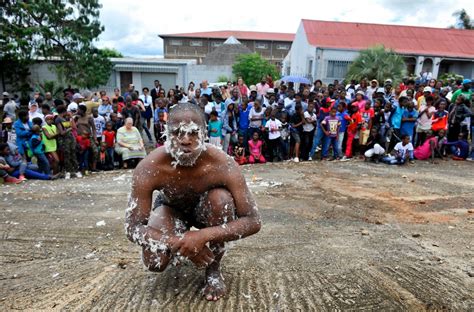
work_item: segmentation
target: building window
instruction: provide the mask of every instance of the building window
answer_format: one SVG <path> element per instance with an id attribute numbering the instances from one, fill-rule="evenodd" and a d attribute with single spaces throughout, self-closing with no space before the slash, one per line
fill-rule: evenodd
<path id="1" fill-rule="evenodd" d="M 277 50 L 287 50 L 291 47 L 287 44 L 277 44 L 276 46 Z"/>
<path id="2" fill-rule="evenodd" d="M 255 44 L 255 48 L 258 49 L 268 49 L 268 44 L 266 43 L 260 42 L 256 42 Z"/>
<path id="3" fill-rule="evenodd" d="M 182 41 L 180 40 L 171 40 L 170 43 L 170 45 L 175 46 L 180 46 L 182 45 Z"/>
<path id="4" fill-rule="evenodd" d="M 352 62 L 348 61 L 341 61 L 329 60 L 328 62 L 327 69 L 327 73 L 326 78 L 336 78 L 341 79 L 345 78 L 345 76 L 348 70 L 349 64 Z"/>
<path id="5" fill-rule="evenodd" d="M 190 46 L 195 47 L 199 47 L 203 46 L 203 42 L 200 40 L 191 40 L 190 42 Z"/>
<path id="6" fill-rule="evenodd" d="M 212 47 L 218 47 L 222 45 L 222 42 L 217 42 L 215 41 L 211 43 Z"/>

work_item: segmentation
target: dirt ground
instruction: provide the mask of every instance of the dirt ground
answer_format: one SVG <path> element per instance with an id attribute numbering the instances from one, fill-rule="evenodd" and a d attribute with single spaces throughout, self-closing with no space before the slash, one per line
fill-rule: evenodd
<path id="1" fill-rule="evenodd" d="M 0 186 L 0 310 L 131 310 L 135 311 L 166 310 L 332 310 L 439 310 L 474 311 L 474 168 L 473 164 L 450 161 L 435 165 L 419 162 L 414 165 L 399 167 L 353 161 L 346 163 L 335 162 L 287 163 L 247 166 L 242 168 L 258 203 L 263 221 L 262 230 L 258 234 L 233 244 L 223 261 L 223 272 L 229 291 L 227 296 L 216 303 L 207 302 L 199 297 L 203 273 L 189 264 L 170 268 L 159 274 L 146 271 L 139 259 L 139 248 L 128 241 L 124 235 L 123 218 L 130 185 L 131 170 L 96 174 L 81 180 L 64 180 L 49 182 L 31 181 L 19 186 Z"/>

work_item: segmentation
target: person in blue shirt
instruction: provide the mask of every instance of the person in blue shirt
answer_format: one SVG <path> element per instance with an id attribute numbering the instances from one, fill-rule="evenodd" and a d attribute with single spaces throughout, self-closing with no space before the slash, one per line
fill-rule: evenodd
<path id="1" fill-rule="evenodd" d="M 337 110 L 336 117 L 340 120 L 340 124 L 338 138 L 337 146 L 339 155 L 343 155 L 342 147 L 345 133 L 347 129 L 348 118 L 350 120 L 350 116 L 347 111 L 346 106 L 346 102 L 341 100 L 338 104 L 337 106 Z"/>
<path id="2" fill-rule="evenodd" d="M 16 139 L 16 143 L 18 150 L 19 154 L 26 158 L 27 143 L 30 138 L 32 134 L 31 129 L 33 125 L 29 119 L 29 115 L 27 111 L 19 111 L 18 118 L 15 122 L 13 126 L 17 137 Z"/>
<path id="3" fill-rule="evenodd" d="M 207 80 L 203 80 L 201 84 L 201 88 L 200 89 L 201 95 L 207 94 L 205 95 L 211 96 L 212 94 L 212 87 L 211 89 L 208 85 L 208 81 Z"/>
<path id="4" fill-rule="evenodd" d="M 41 132 L 41 127 L 38 125 L 34 125 L 31 129 L 32 135 L 28 142 L 28 146 L 33 156 L 37 157 L 37 164 L 39 168 L 39 172 L 48 175 L 50 174 L 50 167 L 49 162 L 45 154 L 44 150 L 44 145 L 42 141 Z"/>
<path id="5" fill-rule="evenodd" d="M 218 148 L 222 148 L 222 124 L 223 126 L 222 120 L 220 120 L 217 112 L 215 111 L 211 111 L 210 115 L 210 119 L 208 123 L 208 127 L 209 143 L 218 147 Z"/>
<path id="6" fill-rule="evenodd" d="M 452 155 L 452 159 L 455 160 L 466 160 L 467 157 L 468 159 L 469 151 L 469 143 L 463 133 L 458 134 L 458 139 L 457 141 L 449 142 L 444 143 L 444 145 L 450 146 L 450 148 Z"/>
<path id="7" fill-rule="evenodd" d="M 412 142 L 414 138 L 413 135 L 415 124 L 418 117 L 418 113 L 415 109 L 414 111 L 414 106 L 413 102 L 408 102 L 406 108 L 403 113 L 402 117 L 401 130 L 400 129 L 401 135 L 409 135 Z"/>
<path id="8" fill-rule="evenodd" d="M 249 116 L 252 105 L 249 105 L 249 100 L 247 99 L 243 99 L 238 111 L 238 131 L 239 135 L 243 136 L 244 138 L 244 144 L 247 144 L 248 140 L 250 140 L 249 131 Z"/>
<path id="9" fill-rule="evenodd" d="M 392 135 L 390 140 L 390 144 L 388 149 L 389 153 L 392 150 L 396 143 L 400 142 L 401 134 L 401 130 L 400 132 L 401 127 L 402 119 L 405 108 L 408 102 L 409 102 L 407 97 L 400 97 L 398 103 L 394 100 L 393 107 L 391 117 L 391 121 Z"/>

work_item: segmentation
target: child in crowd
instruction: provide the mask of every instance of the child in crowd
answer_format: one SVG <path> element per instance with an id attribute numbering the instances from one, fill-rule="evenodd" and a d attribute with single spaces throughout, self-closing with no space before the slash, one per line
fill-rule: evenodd
<path id="1" fill-rule="evenodd" d="M 337 106 L 337 110 L 336 117 L 339 119 L 340 123 L 339 131 L 338 136 L 338 146 L 337 144 L 338 151 L 338 155 L 343 155 L 343 149 L 342 151 L 343 142 L 348 122 L 350 119 L 350 115 L 347 113 L 345 101 L 340 101 Z"/>
<path id="2" fill-rule="evenodd" d="M 78 145 L 78 149 L 77 154 L 78 152 L 79 167 L 80 171 L 82 171 L 87 175 L 89 174 L 88 167 L 89 150 L 91 146 L 90 137 L 90 133 L 86 132 L 85 130 L 82 134 L 77 136 L 76 139 Z"/>
<path id="3" fill-rule="evenodd" d="M 92 113 L 95 125 L 96 132 L 96 136 L 99 143 L 100 146 L 103 132 L 105 130 L 106 124 L 105 118 L 103 116 L 99 115 L 98 110 L 97 108 L 93 108 L 92 111 Z"/>
<path id="4" fill-rule="evenodd" d="M 360 112 L 362 118 L 362 122 L 359 134 L 359 144 L 363 147 L 365 146 L 368 138 L 370 134 L 370 131 L 373 125 L 373 121 L 374 115 L 375 115 L 374 110 L 371 106 L 371 102 L 370 100 L 366 100 L 363 108 Z"/>
<path id="5" fill-rule="evenodd" d="M 346 161 L 351 159 L 352 158 L 353 150 L 353 142 L 356 135 L 361 126 L 362 120 L 361 114 L 359 113 L 357 105 L 351 105 L 352 114 L 351 115 L 349 120 L 349 124 L 347 128 L 347 136 L 346 149 L 345 154 L 341 161 Z"/>
<path id="6" fill-rule="evenodd" d="M 453 156 L 452 157 L 453 160 L 466 160 L 469 154 L 469 143 L 466 138 L 466 136 L 462 133 L 461 132 L 458 136 L 458 140 L 453 142 L 449 142 L 443 143 L 447 146 L 450 146 L 451 152 Z"/>
<path id="7" fill-rule="evenodd" d="M 268 147 L 270 154 L 270 160 L 275 162 L 275 158 L 281 160 L 282 158 L 280 153 L 281 139 L 281 134 L 280 129 L 281 131 L 282 124 L 280 120 L 276 119 L 277 110 L 272 110 L 270 120 L 266 121 L 265 127 L 268 133 L 269 142 Z"/>
<path id="8" fill-rule="evenodd" d="M 233 151 L 233 155 L 235 160 L 239 165 L 243 165 L 246 164 L 247 161 L 246 156 L 246 149 L 245 147 L 244 136 L 239 134 L 237 143 L 234 146 Z"/>
<path id="9" fill-rule="evenodd" d="M 328 151 L 330 146 L 332 147 L 334 157 L 329 159 L 330 160 L 339 159 L 338 152 L 338 138 L 339 130 L 341 123 L 339 119 L 336 115 L 337 109 L 335 106 L 332 106 L 330 112 L 329 116 L 326 116 L 324 120 L 321 123 L 322 127 L 325 137 L 323 143 L 323 147 L 321 159 L 326 160 L 328 155 Z"/>
<path id="10" fill-rule="evenodd" d="M 107 154 L 109 159 L 111 160 L 112 164 L 114 164 L 114 149 L 116 141 L 115 139 L 116 135 L 116 133 L 113 129 L 112 121 L 111 123 L 110 121 L 106 123 L 106 128 L 103 132 L 101 136 L 102 140 L 101 139 L 102 143 L 105 143 L 105 151 Z"/>
<path id="11" fill-rule="evenodd" d="M 31 130 L 32 135 L 28 142 L 28 147 L 31 154 L 29 155 L 36 157 L 37 161 L 37 164 L 39 168 L 39 172 L 48 175 L 50 174 L 50 167 L 49 162 L 46 156 L 44 151 L 45 149 L 44 145 L 42 141 L 41 133 L 41 129 L 40 125 L 34 124 Z"/>
<path id="12" fill-rule="evenodd" d="M 262 153 L 262 150 L 263 142 L 259 137 L 259 133 L 254 131 L 252 139 L 248 141 L 249 151 L 249 157 L 248 161 L 251 165 L 257 162 L 260 163 L 265 163 L 266 161 Z"/>
<path id="13" fill-rule="evenodd" d="M 223 147 L 222 146 L 221 144 L 222 138 L 222 122 L 218 117 L 218 112 L 214 110 L 210 112 L 210 119 L 208 123 L 209 143 L 219 148 Z"/>
<path id="14" fill-rule="evenodd" d="M 444 130 L 440 130 L 437 137 L 435 136 L 432 130 L 429 130 L 427 138 L 422 145 L 415 148 L 414 153 L 414 157 L 419 160 L 427 160 L 431 158 L 431 163 L 435 163 L 434 160 L 435 155 L 439 155 L 442 159 L 442 154 L 441 154 L 439 141 L 443 139 L 445 132 Z"/>
<path id="15" fill-rule="evenodd" d="M 449 113 L 446 109 L 446 101 L 442 101 L 439 103 L 438 110 L 432 114 L 432 121 L 431 128 L 436 135 L 440 130 L 444 130 L 446 131 L 448 127 L 448 117 Z"/>
<path id="16" fill-rule="evenodd" d="M 303 108 L 301 104 L 297 104 L 295 107 L 295 112 L 291 117 L 290 124 L 291 128 L 290 129 L 291 137 L 294 143 L 294 162 L 299 162 L 299 156 L 301 140 L 301 134 L 303 129 L 304 117 L 303 112 Z"/>
<path id="17" fill-rule="evenodd" d="M 396 144 L 392 152 L 392 155 L 387 156 L 383 158 L 383 162 L 390 164 L 396 164 L 401 165 L 405 164 L 409 160 L 412 164 L 414 161 L 414 157 L 413 153 L 414 151 L 413 146 L 408 135 L 402 135 L 401 141 Z"/>
<path id="18" fill-rule="evenodd" d="M 42 140 L 45 148 L 45 152 L 53 170 L 53 174 L 57 174 L 59 171 L 59 157 L 57 153 L 57 143 L 56 139 L 58 135 L 58 131 L 56 126 L 54 123 L 54 115 L 50 114 L 45 116 L 45 120 L 46 124 L 42 127 Z"/>
<path id="19" fill-rule="evenodd" d="M 108 146 L 107 142 L 101 142 L 100 146 L 99 155 L 99 160 L 97 164 L 99 170 L 107 171 L 109 170 L 114 170 L 113 154 L 112 152 L 112 157 L 108 151 Z"/>
<path id="20" fill-rule="evenodd" d="M 403 113 L 402 117 L 401 130 L 400 128 L 401 135 L 406 135 L 410 136 L 410 140 L 412 143 L 414 138 L 413 135 L 416 121 L 417 121 L 418 116 L 418 112 L 414 109 L 414 105 L 412 102 L 408 101 L 407 100 L 407 104 L 406 108 Z"/>
<path id="21" fill-rule="evenodd" d="M 281 127 L 280 133 L 281 135 L 281 155 L 283 160 L 287 160 L 289 155 L 290 139 L 290 132 L 289 125 L 287 119 L 287 115 L 288 114 L 284 113 L 280 115 Z"/>

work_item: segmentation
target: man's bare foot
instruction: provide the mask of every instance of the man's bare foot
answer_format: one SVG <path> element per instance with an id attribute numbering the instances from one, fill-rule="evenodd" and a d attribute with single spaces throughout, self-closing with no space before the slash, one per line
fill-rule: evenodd
<path id="1" fill-rule="evenodd" d="M 225 295 L 226 291 L 226 288 L 223 277 L 219 270 L 206 270 L 206 279 L 204 288 L 202 289 L 203 295 L 207 301 L 216 301 Z"/>

